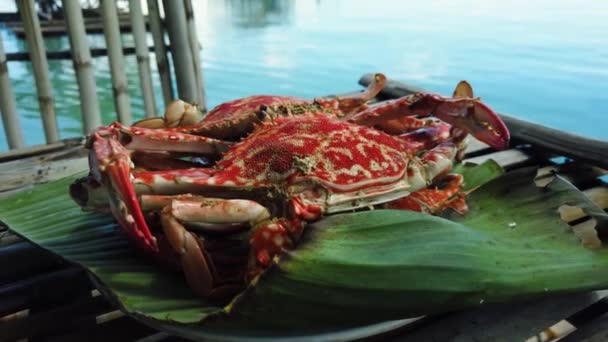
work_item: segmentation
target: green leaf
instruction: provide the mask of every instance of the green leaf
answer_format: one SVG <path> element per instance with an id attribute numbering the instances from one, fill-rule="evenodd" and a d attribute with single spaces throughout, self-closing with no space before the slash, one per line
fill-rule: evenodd
<path id="1" fill-rule="evenodd" d="M 504 173 L 504 171 L 501 166 L 492 159 L 489 159 L 481 164 L 477 165 L 470 163 L 462 163 L 455 166 L 452 171 L 454 173 L 462 174 L 464 178 L 464 182 L 463 191 L 468 191 L 476 188 L 498 177 Z"/>
<path id="2" fill-rule="evenodd" d="M 547 187 L 539 188 L 533 182 L 535 170 L 528 169 L 510 173 L 489 183 L 470 196 L 471 210 L 464 218 L 451 213 L 452 221 L 413 212 L 384 210 L 332 216 L 311 225 L 299 247 L 282 258 L 234 303 L 232 309 L 234 316 L 272 329 L 318 329 L 428 314 L 555 293 L 608 288 L 608 248 L 592 250 L 584 248 L 569 226 L 558 216 L 558 208 L 564 204 L 581 207 L 595 220 L 595 229 L 599 236 L 608 236 L 608 215 L 592 204 L 582 193 L 561 178 L 555 178 Z"/>
<path id="3" fill-rule="evenodd" d="M 83 212 L 68 196 L 68 185 L 79 176 L 74 176 L 56 182 L 48 183 L 4 199 L 0 200 L 0 218 L 12 231 L 66 259 L 86 267 L 107 290 L 128 312 L 144 314 L 152 318 L 182 322 L 198 322 L 209 314 L 221 310 L 221 306 L 213 305 L 193 296 L 185 283 L 181 274 L 162 269 L 154 263 L 138 256 L 111 216 Z"/>
<path id="4" fill-rule="evenodd" d="M 534 169 L 509 173 L 482 186 L 469 197 L 470 214 L 462 218 L 450 213 L 450 220 L 411 212 L 381 210 L 332 216 L 310 225 L 298 248 L 281 258 L 247 290 L 226 307 L 194 297 L 180 275 L 162 268 L 136 254 L 109 216 L 82 212 L 67 196 L 67 185 L 76 177 L 45 185 L 0 201 L 0 217 L 12 230 L 67 259 L 85 266 L 99 283 L 101 290 L 131 315 L 157 328 L 190 338 L 235 339 L 246 336 L 269 337 L 305 336 L 328 340 L 356 338 L 378 333 L 406 323 L 397 319 L 565 291 L 582 291 L 608 287 L 608 251 L 604 248 L 593 250 L 584 248 L 569 226 L 560 220 L 556 210 L 564 204 L 583 208 L 595 221 L 600 238 L 606 236 L 606 214 L 591 204 L 582 193 L 558 177 L 542 189 L 533 184 Z M 464 168 L 466 185 L 473 187 L 492 179 L 493 171 L 474 179 L 476 172 Z"/>

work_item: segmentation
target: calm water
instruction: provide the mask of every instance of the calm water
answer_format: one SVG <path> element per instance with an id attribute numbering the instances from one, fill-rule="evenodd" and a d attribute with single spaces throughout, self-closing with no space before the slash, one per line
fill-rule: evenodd
<path id="1" fill-rule="evenodd" d="M 497 110 L 555 127 L 602 139 L 608 138 L 608 0 L 585 1 L 543 0 L 490 1 L 472 0 L 421 1 L 313 0 L 285 1 L 209 0 L 195 2 L 199 38 L 203 46 L 202 56 L 209 107 L 234 98 L 263 93 L 286 94 L 309 97 L 354 90 L 360 74 L 376 71 L 441 93 L 450 93 L 458 80 L 466 79 L 472 83 L 477 94 Z M 62 138 L 79 135 L 81 129 L 78 91 L 71 61 L 49 61 Z M 39 117 L 31 65 L 26 62 L 10 62 L 9 70 L 18 102 L 18 108 L 28 144 L 44 143 Z M 109 68 L 106 58 L 95 58 L 94 63 L 104 123 L 112 122 L 114 115 Z M 128 56 L 126 61 L 132 104 L 136 118 L 143 116 L 143 109 L 134 56 Z M 24 42 L 17 39 L 8 31 L 0 28 L 7 52 L 26 50 Z M 69 49 L 67 37 L 46 39 L 47 50 Z M 103 35 L 91 35 L 91 46 L 104 47 Z M 157 76 L 155 86 L 159 112 L 163 105 Z M 7 150 L 3 134 L 0 139 L 0 150 Z M 124 44 L 132 46 L 132 37 L 124 35 Z"/>

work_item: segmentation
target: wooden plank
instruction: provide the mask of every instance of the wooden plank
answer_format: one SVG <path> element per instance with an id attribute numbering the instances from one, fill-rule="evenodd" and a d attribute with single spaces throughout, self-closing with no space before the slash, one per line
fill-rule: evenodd
<path id="1" fill-rule="evenodd" d="M 86 157 L 87 153 L 82 147 L 76 146 L 44 155 L 11 161 L 0 164 L 0 196 L 6 196 L 8 191 L 14 190 L 62 178 L 88 169 L 88 161 Z"/>
<path id="2" fill-rule="evenodd" d="M 45 20 L 41 22 L 42 36 L 52 36 L 67 35 L 66 24 L 64 20 Z M 88 17 L 84 17 L 85 28 L 87 33 L 103 33 L 103 23 L 100 17 Z M 19 38 L 23 38 L 25 36 L 25 32 L 23 24 L 21 21 L 9 21 L 4 24 L 11 29 Z M 121 32 L 131 32 L 131 24 L 129 20 L 128 14 L 121 14 L 119 17 L 119 28 Z M 146 18 L 146 26 L 148 26 L 147 17 Z"/>
<path id="3" fill-rule="evenodd" d="M 101 313 L 113 311 L 115 309 L 109 305 L 103 297 L 90 297 L 71 303 L 67 303 L 61 306 L 55 307 L 47 311 L 39 312 L 35 314 L 31 314 L 24 318 L 7 322 L 0 324 L 0 335 L 2 340 L 7 341 L 12 341 L 17 339 L 26 338 L 32 339 L 55 335 L 62 333 L 96 325 L 96 316 Z"/>
<path id="4" fill-rule="evenodd" d="M 584 189 L 595 186 L 599 186 L 603 182 L 598 178 L 608 174 L 608 170 L 601 169 L 595 166 L 585 164 L 577 162 L 569 162 L 565 164 L 555 165 L 551 165 L 543 167 L 538 170 L 537 177 L 549 176 L 554 173 L 558 173 L 562 177 L 572 183 L 579 188 Z"/>
<path id="5" fill-rule="evenodd" d="M 500 116 L 507 125 L 514 141 L 527 143 L 552 151 L 556 152 L 561 155 L 588 162 L 604 168 L 608 168 L 608 141 L 604 141 L 581 136 L 551 128 L 517 118 L 501 113 Z M 391 98 L 401 97 L 407 95 L 417 92 L 425 92 L 425 90 L 392 80 L 388 80 L 387 84 L 381 94 Z M 365 86 L 372 82 L 373 74 L 366 74 L 360 79 L 359 83 Z"/>
<path id="6" fill-rule="evenodd" d="M 68 50 L 62 50 L 60 51 L 47 51 L 46 55 L 47 59 L 51 60 L 55 60 L 72 59 L 72 52 Z M 6 58 L 7 62 L 18 61 L 30 61 L 29 54 L 26 52 L 14 52 L 6 54 Z M 91 48 L 91 57 L 102 57 L 108 55 L 108 49 L 104 48 Z M 123 47 L 122 50 L 123 55 L 132 55 L 136 53 L 135 47 Z M 154 47 L 152 46 L 148 47 L 148 51 L 154 51 Z M 168 52 L 171 47 L 167 46 L 165 48 Z"/>
<path id="7" fill-rule="evenodd" d="M 1 265 L 10 265 L 10 267 L 4 267 L 0 268 L 0 284 L 6 284 L 32 275 L 37 273 L 53 271 L 62 268 L 66 263 L 59 257 L 46 250 L 36 246 L 29 242 L 24 241 L 0 248 L 0 257 Z"/>
<path id="8" fill-rule="evenodd" d="M 472 137 L 469 137 L 468 145 L 464 155 L 468 158 L 474 157 L 484 153 L 490 151 L 490 146 Z"/>
<path id="9" fill-rule="evenodd" d="M 599 293 L 587 293 L 547 297 L 525 302 L 515 302 L 507 304 L 481 306 L 473 310 L 465 311 L 442 316 L 434 320 L 430 320 L 414 331 L 404 336 L 394 339 L 394 341 L 434 341 L 523 341 L 527 338 L 536 334 L 552 324 L 593 303 L 600 298 Z"/>
<path id="10" fill-rule="evenodd" d="M 78 137 L 63 140 L 59 142 L 50 144 L 42 145 L 37 145 L 19 149 L 10 151 L 8 152 L 0 153 L 0 167 L 6 162 L 19 159 L 22 159 L 47 153 L 61 150 L 76 146 L 83 146 L 85 139 L 84 137 Z"/>
<path id="11" fill-rule="evenodd" d="M 67 303 L 71 300 L 89 296 L 93 287 L 85 270 L 80 267 L 74 266 L 54 271 L 34 274 L 0 287 L 0 316 L 4 316 L 27 309 L 33 312 L 44 310 Z"/>
<path id="12" fill-rule="evenodd" d="M 537 158 L 525 150 L 515 149 L 511 149 L 509 150 L 500 151 L 487 154 L 480 155 L 475 157 L 469 158 L 464 159 L 463 162 L 467 163 L 480 164 L 487 160 L 491 159 L 495 161 L 502 167 L 506 170 L 510 170 L 515 168 L 534 164 Z"/>

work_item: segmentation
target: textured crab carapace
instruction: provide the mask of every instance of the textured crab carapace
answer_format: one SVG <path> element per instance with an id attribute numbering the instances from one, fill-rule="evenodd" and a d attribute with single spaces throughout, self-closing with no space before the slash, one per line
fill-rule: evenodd
<path id="1" fill-rule="evenodd" d="M 201 296 L 223 296 L 236 290 L 268 266 L 273 257 L 296 244 L 306 224 L 329 214 L 377 206 L 434 212 L 449 207 L 463 211 L 467 207 L 459 193 L 462 177 L 448 174 L 454 161 L 463 151 L 465 131 L 473 133 L 497 147 L 504 147 L 508 141 L 508 132 L 499 117 L 476 98 L 444 98 L 427 95 L 417 98 L 401 99 L 378 107 L 349 113 L 348 117 L 328 114 L 326 110 L 315 111 L 315 104 L 297 115 L 279 115 L 269 120 L 260 120 L 251 133 L 236 144 L 203 136 L 200 127 L 153 129 L 115 124 L 98 130 L 91 138 L 91 176 L 72 185 L 73 197 L 85 208 L 91 195 L 83 196 L 82 192 L 94 192 L 100 184 L 107 194 L 110 209 L 121 225 L 144 250 L 157 254 L 166 247 L 180 264 L 191 287 Z M 212 248 L 217 239 L 204 238 L 209 234 L 231 234 L 248 230 L 249 254 L 248 262 L 231 264 L 234 272 L 225 271 L 226 248 Z M 436 113 L 441 106 L 441 113 L 452 121 L 421 120 L 425 125 L 407 126 L 414 131 L 391 135 L 376 127 L 387 121 L 400 119 L 399 112 L 409 116 L 430 108 Z M 210 166 L 204 167 L 193 162 L 200 156 L 219 161 Z M 483 124 L 469 122 L 482 118 Z"/>

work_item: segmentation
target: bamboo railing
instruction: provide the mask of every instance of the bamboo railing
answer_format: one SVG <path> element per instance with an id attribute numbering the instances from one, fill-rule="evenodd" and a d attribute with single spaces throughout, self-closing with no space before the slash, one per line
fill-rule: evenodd
<path id="1" fill-rule="evenodd" d="M 33 66 L 40 109 L 47 143 L 52 143 L 59 140 L 59 134 L 56 121 L 56 117 L 54 105 L 54 99 L 50 80 L 48 74 L 48 65 L 45 52 L 46 52 L 38 19 L 36 12 L 34 0 L 18 0 L 17 4 L 24 23 L 26 38 L 29 46 L 30 58 L 37 61 Z"/>
<path id="2" fill-rule="evenodd" d="M 106 43 L 108 50 L 108 55 L 111 73 L 115 107 L 118 116 L 118 120 L 122 123 L 127 124 L 131 124 L 131 109 L 129 100 L 127 80 L 124 68 L 124 58 L 120 38 L 120 31 L 116 4 L 114 0 L 101 0 L 100 3 L 103 26 Z"/>
<path id="3" fill-rule="evenodd" d="M 6 57 L 4 51 L 2 38 L 0 35 L 0 110 L 2 114 L 3 125 L 6 133 L 8 144 L 11 149 L 18 149 L 24 147 L 24 142 L 17 112 L 14 95 L 8 73 L 8 69 L 6 61 Z"/>
<path id="4" fill-rule="evenodd" d="M 152 73 L 150 67 L 149 52 L 154 51 L 160 79 L 163 98 L 165 105 L 174 99 L 171 70 L 174 69 L 179 98 L 194 103 L 204 108 L 205 98 L 200 58 L 200 45 L 197 38 L 191 0 L 163 0 L 164 18 L 160 18 L 159 0 L 146 0 L 149 12 L 148 21 L 154 44 L 151 48 L 147 43 L 146 22 L 142 10 L 141 0 L 129 0 L 129 16 L 135 47 L 124 47 L 121 40 L 119 17 L 115 0 L 100 0 L 100 9 L 106 48 L 90 48 L 79 0 L 61 0 L 70 44 L 70 51 L 46 51 L 35 9 L 34 0 L 16 0 L 27 40 L 28 52 L 5 52 L 0 38 L 0 109 L 6 140 L 11 151 L 0 151 L 0 156 L 39 149 L 43 150 L 50 145 L 26 146 L 19 120 L 19 113 L 9 76 L 8 62 L 19 61 L 30 61 L 33 67 L 42 120 L 47 144 L 53 145 L 59 141 L 59 131 L 56 118 L 52 85 L 48 70 L 48 59 L 72 59 L 79 89 L 82 124 L 82 133 L 86 135 L 102 124 L 100 106 L 94 74 L 93 57 L 107 56 L 110 66 L 115 110 L 119 121 L 128 124 L 132 121 L 131 105 L 127 90 L 127 80 L 124 64 L 124 54 L 136 54 L 140 84 L 143 96 L 146 117 L 157 115 Z M 169 46 L 165 46 L 165 29 L 168 34 Z M 172 54 L 173 67 L 169 65 L 168 53 Z"/>

